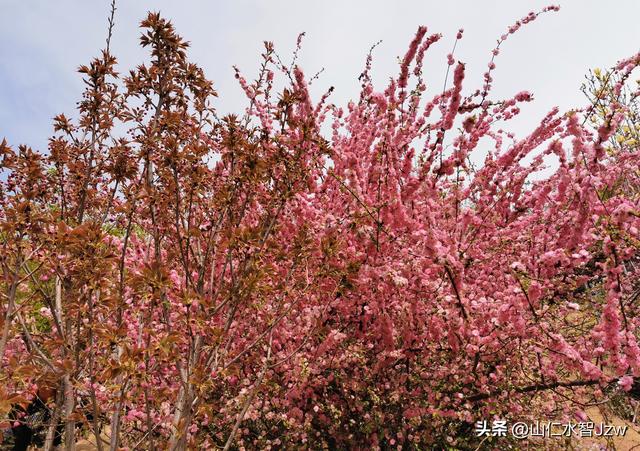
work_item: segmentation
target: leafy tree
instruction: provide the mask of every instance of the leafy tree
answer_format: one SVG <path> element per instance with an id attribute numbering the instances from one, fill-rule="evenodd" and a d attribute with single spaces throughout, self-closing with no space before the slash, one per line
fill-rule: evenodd
<path id="1" fill-rule="evenodd" d="M 611 149 L 635 147 L 640 143 L 640 106 L 638 98 L 638 86 L 640 80 L 635 80 L 635 86 L 626 82 L 630 74 L 622 74 L 618 71 L 614 70 L 603 71 L 598 68 L 589 72 L 582 87 L 583 92 L 592 105 L 589 119 L 592 124 L 601 125 L 611 113 L 614 110 L 623 112 L 624 116 L 610 140 Z"/>

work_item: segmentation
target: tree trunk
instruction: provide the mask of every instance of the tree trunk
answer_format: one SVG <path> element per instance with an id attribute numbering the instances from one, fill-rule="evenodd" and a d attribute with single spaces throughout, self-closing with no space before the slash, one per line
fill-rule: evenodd
<path id="1" fill-rule="evenodd" d="M 57 391 L 54 409 L 51 416 L 50 423 L 48 427 L 44 445 L 44 451 L 52 451 L 56 433 L 62 410 L 62 406 L 64 398 L 64 394 L 63 391 L 64 387 L 60 386 Z"/>
<path id="2" fill-rule="evenodd" d="M 64 442 L 66 451 L 75 451 L 75 421 L 73 418 L 73 412 L 75 404 L 75 399 L 74 388 L 72 385 L 70 376 L 68 374 L 64 376 L 64 401 L 65 423 L 65 438 Z"/>
<path id="3" fill-rule="evenodd" d="M 187 369 L 181 369 L 181 374 L 183 382 L 179 392 L 177 407 L 174 414 L 173 425 L 173 430 L 169 444 L 169 450 L 174 451 L 182 451 L 186 450 L 188 429 L 190 425 L 193 413 L 192 405 L 194 398 L 194 387 L 190 379 L 190 374 L 200 358 L 202 337 L 199 335 L 195 337 L 193 349 L 187 363 Z"/>

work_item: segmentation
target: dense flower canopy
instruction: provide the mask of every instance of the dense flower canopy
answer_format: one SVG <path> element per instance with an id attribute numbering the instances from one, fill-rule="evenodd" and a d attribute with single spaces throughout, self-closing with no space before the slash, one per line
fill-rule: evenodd
<path id="1" fill-rule="evenodd" d="M 493 98 L 492 77 L 502 43 L 541 13 L 530 13 L 507 30 L 498 42 L 479 90 L 468 87 L 464 63 L 449 55 L 450 82 L 443 91 L 427 88 L 422 78 L 424 53 L 442 37 L 420 27 L 401 61 L 398 76 L 382 89 L 371 83 L 371 53 L 361 76 L 361 95 L 343 108 L 330 103 L 331 90 L 314 102 L 301 67 L 283 65 L 271 43 L 266 42 L 258 78 L 252 83 L 236 72 L 249 103 L 244 113 L 220 118 L 211 104 L 217 94 L 199 67 L 187 61 L 187 45 L 168 21 L 153 13 L 144 20 L 141 44 L 151 50 L 151 61 L 121 78 L 109 50 L 80 70 L 87 84 L 75 120 L 58 115 L 47 153 L 1 145 L 0 217 L 2 244 L 2 335 L 0 345 L 0 418 L 23 422 L 15 405 L 28 405 L 44 388 L 53 392 L 45 447 L 53 445 L 58 419 L 64 423 L 63 441 L 69 445 L 84 431 L 106 438 L 99 449 L 358 448 L 408 449 L 468 443 L 473 422 L 481 418 L 567 417 L 614 385 L 629 390 L 640 371 L 638 336 L 638 247 L 640 238 L 639 153 L 636 145 L 608 146 L 626 115 L 625 105 L 613 103 L 593 129 L 594 106 L 563 113 L 554 109 L 523 138 L 509 132 L 509 122 L 534 95 L 524 91 L 504 100 Z M 616 89 L 623 89 L 640 60 L 639 54 L 616 65 Z M 287 85 L 280 93 L 273 92 L 276 76 Z"/>

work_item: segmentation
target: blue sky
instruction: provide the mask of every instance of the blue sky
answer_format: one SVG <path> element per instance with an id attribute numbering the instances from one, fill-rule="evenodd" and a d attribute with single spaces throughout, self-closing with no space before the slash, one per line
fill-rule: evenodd
<path id="1" fill-rule="evenodd" d="M 426 25 L 430 32 L 442 32 L 445 36 L 427 59 L 425 69 L 427 82 L 436 89 L 441 89 L 445 68 L 445 55 L 449 52 L 458 28 L 465 27 L 465 37 L 456 50 L 456 58 L 467 63 L 467 86 L 478 86 L 496 40 L 510 24 L 530 11 L 546 6 L 550 2 L 495 0 L 435 1 L 331 0 L 317 1 L 269 0 L 210 1 L 200 0 L 119 0 L 112 49 L 120 62 L 120 71 L 124 73 L 145 59 L 145 52 L 138 47 L 139 23 L 149 10 L 159 11 L 174 22 L 180 34 L 192 44 L 189 54 L 192 60 L 202 66 L 220 94 L 215 106 L 222 112 L 239 111 L 246 103 L 233 75 L 232 65 L 237 64 L 249 79 L 256 73 L 263 40 L 273 40 L 282 57 L 288 59 L 300 31 L 307 32 L 299 62 L 309 76 L 324 67 L 325 71 L 313 87 L 317 97 L 330 86 L 336 86 L 332 101 L 341 104 L 357 96 L 359 76 L 369 47 L 378 40 L 384 40 L 374 53 L 374 78 L 382 90 L 386 79 L 397 71 L 397 56 L 403 54 L 418 25 Z M 43 150 L 51 133 L 51 117 L 63 112 L 71 115 L 83 88 L 76 68 L 98 54 L 105 41 L 109 0 L 0 0 L 0 139 L 5 136 L 12 145 L 24 143 Z M 566 109 L 584 104 L 579 87 L 588 68 L 608 66 L 640 50 L 640 32 L 636 22 L 640 14 L 640 1 L 626 0 L 605 2 L 592 0 L 561 1 L 561 11 L 544 17 L 524 28 L 504 45 L 495 75 L 496 94 L 509 95 L 524 89 L 533 91 L 536 99 L 513 126 L 517 131 L 529 130 L 554 104 Z"/>

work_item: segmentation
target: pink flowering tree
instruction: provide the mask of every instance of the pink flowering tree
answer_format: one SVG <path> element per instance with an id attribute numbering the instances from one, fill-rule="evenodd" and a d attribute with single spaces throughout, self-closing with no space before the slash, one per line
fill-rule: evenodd
<path id="1" fill-rule="evenodd" d="M 151 61 L 121 79 L 109 50 L 80 70 L 88 84 L 75 121 L 59 115 L 48 154 L 0 146 L 4 176 L 0 192 L 3 254 L 0 416 L 16 422 L 24 421 L 14 406 L 28 404 L 45 388 L 51 392 L 45 448 L 53 449 L 58 421 L 63 423 L 66 450 L 82 435 L 92 435 L 98 449 L 205 449 L 307 447 L 401 449 L 471 445 L 473 423 L 479 419 L 568 418 L 615 386 L 628 391 L 640 373 L 637 270 L 640 202 L 638 195 L 638 147 L 621 145 L 616 153 L 607 153 L 604 146 L 627 115 L 623 106 L 612 106 L 595 129 L 589 125 L 593 106 L 564 113 L 554 109 L 524 137 L 509 132 L 509 122 L 534 95 L 524 91 L 505 99 L 494 98 L 492 75 L 502 43 L 540 13 L 529 13 L 500 37 L 478 90 L 465 77 L 465 65 L 450 54 L 451 84 L 432 94 L 422 79 L 424 53 L 442 37 L 420 26 L 400 64 L 399 73 L 382 89 L 371 83 L 371 53 L 366 60 L 360 96 L 343 108 L 330 103 L 331 88 L 320 99 L 312 100 L 302 68 L 283 66 L 271 43 L 266 43 L 258 77 L 252 83 L 236 72 L 249 103 L 243 113 L 220 118 L 211 104 L 217 94 L 201 69 L 187 60 L 187 46 L 168 21 L 153 13 L 143 22 L 142 45 L 151 49 Z M 640 60 L 636 55 L 613 68 L 621 90 Z M 273 89 L 276 75 L 287 85 L 278 95 Z"/>

